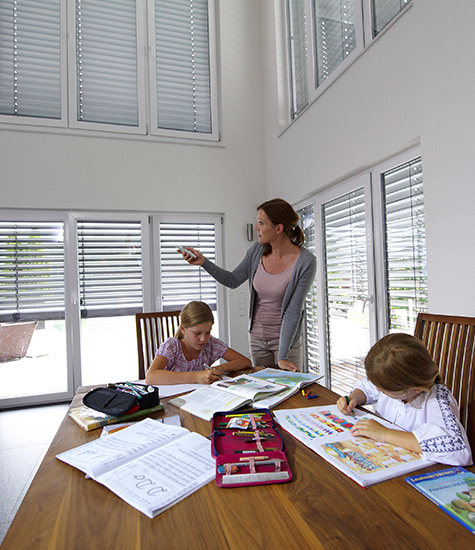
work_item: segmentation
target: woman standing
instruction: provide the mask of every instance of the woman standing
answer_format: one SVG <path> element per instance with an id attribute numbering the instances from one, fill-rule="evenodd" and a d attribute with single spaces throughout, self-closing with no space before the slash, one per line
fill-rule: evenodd
<path id="1" fill-rule="evenodd" d="M 302 332 L 305 298 L 315 277 L 316 269 L 316 257 L 302 246 L 304 242 L 304 233 L 298 225 L 299 217 L 291 205 L 282 199 L 272 199 L 261 204 L 257 209 L 257 220 L 255 228 L 259 240 L 248 249 L 243 261 L 232 271 L 224 270 L 211 262 L 195 249 L 188 248 L 195 256 L 181 252 L 189 264 L 202 266 L 215 280 L 227 287 L 234 289 L 241 285 L 244 281 L 249 280 L 250 292 L 249 325 L 251 357 L 254 365 L 265 366 L 276 364 L 284 370 L 299 371 L 302 367 Z"/>

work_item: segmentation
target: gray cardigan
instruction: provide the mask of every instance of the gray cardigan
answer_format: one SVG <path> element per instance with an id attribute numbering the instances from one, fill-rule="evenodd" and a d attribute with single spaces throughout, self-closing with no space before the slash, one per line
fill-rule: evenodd
<path id="1" fill-rule="evenodd" d="M 302 333 L 302 325 L 304 313 L 305 298 L 314 280 L 316 272 L 316 257 L 306 249 L 302 247 L 290 281 L 283 298 L 282 309 L 282 322 L 280 333 L 278 360 L 287 359 L 290 350 L 300 337 Z M 202 267 L 218 282 L 229 288 L 234 289 L 241 285 L 244 281 L 249 280 L 250 297 L 249 316 L 249 331 L 252 326 L 256 296 L 256 292 L 253 287 L 253 279 L 263 253 L 263 246 L 257 241 L 248 249 L 244 258 L 238 266 L 231 272 L 219 267 L 211 262 L 206 257 Z"/>

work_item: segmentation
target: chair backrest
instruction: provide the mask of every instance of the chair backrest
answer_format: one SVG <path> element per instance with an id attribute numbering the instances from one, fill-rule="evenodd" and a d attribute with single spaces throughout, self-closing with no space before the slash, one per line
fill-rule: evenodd
<path id="1" fill-rule="evenodd" d="M 425 313 L 419 313 L 416 321 L 415 336 L 423 341 L 439 368 L 443 383 L 450 389 L 459 404 L 460 410 L 460 420 L 466 431 L 472 448 L 475 452 L 475 318 L 441 315 Z"/>
<path id="2" fill-rule="evenodd" d="M 135 315 L 136 323 L 138 354 L 138 363 L 139 379 L 145 378 L 145 374 L 153 360 L 160 344 L 168 338 L 174 336 L 179 326 L 179 319 L 180 311 L 170 311 L 166 312 L 160 312 L 140 313 Z"/>

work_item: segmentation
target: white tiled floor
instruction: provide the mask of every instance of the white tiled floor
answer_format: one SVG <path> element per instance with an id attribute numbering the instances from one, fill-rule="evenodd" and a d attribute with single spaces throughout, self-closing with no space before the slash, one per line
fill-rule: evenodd
<path id="1" fill-rule="evenodd" d="M 55 404 L 46 406 L 0 411 L 0 495 L 0 545 L 41 462 L 57 430 L 69 407 L 69 404 Z"/>

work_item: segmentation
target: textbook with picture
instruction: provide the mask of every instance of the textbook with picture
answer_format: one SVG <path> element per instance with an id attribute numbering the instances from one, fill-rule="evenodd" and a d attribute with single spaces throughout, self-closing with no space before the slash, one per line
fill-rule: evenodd
<path id="1" fill-rule="evenodd" d="M 147 418 L 124 429 L 57 455 L 58 459 L 86 473 L 89 477 L 102 484 L 126 502 L 149 517 L 154 517 L 206 484 L 215 478 L 216 463 L 211 453 L 211 442 L 201 435 L 180 426 L 166 424 Z"/>
<path id="2" fill-rule="evenodd" d="M 470 531 L 475 534 L 475 474 L 462 467 L 454 467 L 448 469 L 407 477 L 406 481 L 445 512 L 451 516 Z"/>
<path id="3" fill-rule="evenodd" d="M 299 372 L 295 372 L 272 368 L 266 368 L 253 374 L 252 377 L 283 385 L 286 389 L 273 395 L 264 397 L 251 405 L 258 408 L 272 408 L 279 404 L 305 387 L 315 382 L 324 376 Z"/>
<path id="4" fill-rule="evenodd" d="M 204 386 L 188 394 L 170 400 L 168 403 L 206 420 L 211 420 L 215 412 L 219 412 L 232 411 L 242 406 L 251 404 L 263 398 L 285 391 L 288 387 L 282 384 L 260 379 L 252 375 L 239 375 L 233 378 L 227 377 L 217 381 L 208 386 Z"/>
<path id="5" fill-rule="evenodd" d="M 339 412 L 337 405 L 328 405 L 308 408 L 279 410 L 274 411 L 275 417 L 280 426 L 346 475 L 364 487 L 402 475 L 434 464 L 434 462 L 423 459 L 419 454 L 388 443 L 377 442 L 365 437 L 354 437 L 350 434 L 350 430 L 357 421 L 366 418 L 373 418 L 383 425 L 394 429 L 398 427 L 370 413 L 355 409 L 355 415 L 344 415 Z"/>

